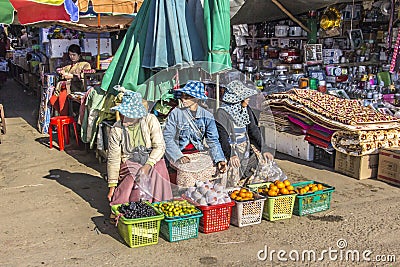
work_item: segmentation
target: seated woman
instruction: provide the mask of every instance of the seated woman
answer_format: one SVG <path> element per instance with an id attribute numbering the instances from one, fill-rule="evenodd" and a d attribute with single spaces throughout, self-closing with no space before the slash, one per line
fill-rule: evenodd
<path id="1" fill-rule="evenodd" d="M 258 163 L 256 156 L 250 145 L 254 145 L 257 150 L 262 152 L 264 159 L 273 160 L 273 156 L 264 145 L 260 129 L 259 130 L 257 119 L 253 111 L 248 105 L 250 97 L 259 93 L 254 89 L 247 88 L 241 81 L 233 81 L 227 85 L 222 101 L 225 103 L 218 110 L 216 116 L 216 122 L 220 141 L 225 157 L 229 160 L 228 169 L 228 186 L 235 186 L 239 185 L 240 179 L 247 178 L 251 176 Z"/>
<path id="2" fill-rule="evenodd" d="M 88 71 L 92 69 L 89 63 L 82 60 L 81 55 L 81 50 L 79 46 L 75 44 L 71 44 L 68 49 L 68 54 L 72 64 L 69 64 L 64 67 L 57 69 L 57 73 L 61 76 L 61 81 L 57 83 L 54 94 L 50 100 L 50 103 L 59 111 L 60 115 L 68 115 L 68 106 L 66 101 L 67 95 L 73 92 L 80 91 L 84 91 L 83 84 L 83 77 L 85 70 Z"/>
<path id="3" fill-rule="evenodd" d="M 226 170 L 226 161 L 221 148 L 218 138 L 218 133 L 213 115 L 199 105 L 199 101 L 203 99 L 207 99 L 204 88 L 204 84 L 199 81 L 190 81 L 181 89 L 174 90 L 181 93 L 182 108 L 176 107 L 168 116 L 164 131 L 164 139 L 167 140 L 166 145 L 166 157 L 174 168 L 183 173 L 187 170 L 186 177 L 180 176 L 179 171 L 176 180 L 177 185 L 182 187 L 193 186 L 196 180 L 204 180 L 209 179 L 217 172 L 213 164 L 217 165 L 218 170 L 223 174 Z M 208 152 L 203 142 L 205 140 L 208 146 Z"/>
<path id="4" fill-rule="evenodd" d="M 114 124 L 110 132 L 108 147 L 107 167 L 109 191 L 107 197 L 111 205 L 126 203 L 132 201 L 137 201 L 142 197 L 150 201 L 160 201 L 172 199 L 172 193 L 167 168 L 163 158 L 165 150 L 165 144 L 160 125 L 157 119 L 154 115 L 148 113 L 142 102 L 142 98 L 140 94 L 135 92 L 127 91 L 124 94 L 121 104 L 111 109 L 119 111 L 121 119 Z"/>

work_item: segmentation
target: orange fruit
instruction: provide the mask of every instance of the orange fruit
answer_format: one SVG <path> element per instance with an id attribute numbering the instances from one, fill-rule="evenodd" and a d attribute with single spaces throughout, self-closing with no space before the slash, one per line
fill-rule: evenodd
<path id="1" fill-rule="evenodd" d="M 289 191 L 289 194 L 295 194 L 296 192 L 292 190 L 293 191 Z"/>
<path id="2" fill-rule="evenodd" d="M 323 189 L 323 185 L 321 184 L 317 184 L 318 189 L 321 190 Z"/>
<path id="3" fill-rule="evenodd" d="M 260 193 L 264 192 L 263 191 L 263 189 L 262 188 L 258 188 L 257 192 Z"/>
<path id="4" fill-rule="evenodd" d="M 279 180 L 275 180 L 274 183 L 276 185 L 281 182 Z"/>
<path id="5" fill-rule="evenodd" d="M 300 194 L 304 194 L 308 192 L 303 188 L 302 187 L 299 191 Z"/>
<path id="6" fill-rule="evenodd" d="M 310 187 L 308 186 L 306 186 L 302 188 L 307 192 L 308 190 L 309 192 Z"/>
<path id="7" fill-rule="evenodd" d="M 239 201 L 243 200 L 241 199 L 243 198 L 239 196 L 234 200 Z"/>
<path id="8" fill-rule="evenodd" d="M 253 194 L 254 193 L 250 192 L 245 193 L 247 194 L 247 198 L 252 199 L 253 198 Z"/>
<path id="9" fill-rule="evenodd" d="M 230 196 L 232 199 L 236 199 L 237 195 L 234 191 L 233 194 L 232 192 Z"/>
<path id="10" fill-rule="evenodd" d="M 280 189 L 285 187 L 284 183 L 283 182 L 279 182 L 276 186 Z"/>
<path id="11" fill-rule="evenodd" d="M 273 196 L 277 196 L 277 192 L 272 190 L 269 190 L 268 192 L 268 196 L 275 197 Z"/>
<path id="12" fill-rule="evenodd" d="M 276 185 L 272 184 L 271 184 L 269 188 L 270 190 L 274 190 L 274 191 L 278 190 L 278 187 Z"/>
<path id="13" fill-rule="evenodd" d="M 243 198 L 247 197 L 247 192 L 243 192 L 243 191 L 239 193 L 239 197 Z"/>
<path id="14" fill-rule="evenodd" d="M 285 188 L 281 188 L 280 191 L 280 193 L 284 195 L 289 194 L 289 190 Z"/>
<path id="15" fill-rule="evenodd" d="M 290 191 L 293 191 L 294 189 L 295 188 L 291 185 L 285 187 Z"/>
<path id="16" fill-rule="evenodd" d="M 288 180 L 284 180 L 283 182 L 286 187 L 291 185 L 291 184 Z"/>
<path id="17" fill-rule="evenodd" d="M 246 188 L 242 188 L 241 187 L 240 192 L 247 192 L 247 189 Z"/>
<path id="18" fill-rule="evenodd" d="M 235 193 L 237 196 L 239 194 L 239 190 L 234 190 L 233 193 Z"/>
<path id="19" fill-rule="evenodd" d="M 318 187 L 314 185 L 311 189 L 312 192 L 318 191 Z"/>

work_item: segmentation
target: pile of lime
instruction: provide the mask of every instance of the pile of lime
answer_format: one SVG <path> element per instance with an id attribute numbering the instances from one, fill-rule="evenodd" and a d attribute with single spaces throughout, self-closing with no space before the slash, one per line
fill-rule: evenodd
<path id="1" fill-rule="evenodd" d="M 200 211 L 193 205 L 185 200 L 171 200 L 173 201 L 168 201 L 164 202 L 154 203 L 153 206 L 157 208 L 161 211 L 168 217 L 183 216 L 185 215 L 199 213 Z"/>

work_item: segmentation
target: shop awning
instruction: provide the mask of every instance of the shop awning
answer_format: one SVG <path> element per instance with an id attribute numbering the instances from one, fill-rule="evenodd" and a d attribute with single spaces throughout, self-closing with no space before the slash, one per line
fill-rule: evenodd
<path id="1" fill-rule="evenodd" d="M 2 0 L 0 3 L 0 23 L 11 24 L 15 22 L 14 17 L 15 13 L 19 14 L 18 15 L 18 23 L 23 25 L 30 24 L 47 21 L 57 21 L 61 20 L 66 21 L 73 21 L 77 19 L 77 8 L 74 3 L 70 0 L 37 0 L 33 1 L 27 0 Z"/>
<path id="2" fill-rule="evenodd" d="M 89 7 L 89 2 L 91 1 L 94 12 L 99 13 L 109 13 L 114 15 L 117 14 L 130 14 L 137 13 L 141 6 L 144 0 L 80 0 L 77 2 L 80 12 L 86 12 Z"/>
<path id="3" fill-rule="evenodd" d="M 283 12 L 270 0 L 230 0 L 231 12 L 231 25 L 246 23 L 249 24 L 288 18 L 287 15 Z M 278 1 L 289 11 L 294 15 L 304 14 L 310 10 L 314 10 L 341 3 L 352 2 L 354 1 L 350 0 L 283 0 Z"/>

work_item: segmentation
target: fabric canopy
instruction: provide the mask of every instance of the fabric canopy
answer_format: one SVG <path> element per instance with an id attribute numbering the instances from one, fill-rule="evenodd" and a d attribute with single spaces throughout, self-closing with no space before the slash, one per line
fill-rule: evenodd
<path id="1" fill-rule="evenodd" d="M 164 68 L 185 62 L 204 60 L 205 53 L 201 42 L 201 38 L 198 33 L 196 27 L 193 17 L 189 15 L 186 0 L 158 0 L 156 1 L 151 1 L 150 18 L 147 30 L 147 34 L 142 66 L 151 69 L 160 68 Z"/>
<path id="2" fill-rule="evenodd" d="M 288 16 L 283 12 L 270 0 L 230 0 L 231 20 L 231 25 L 240 24 L 250 24 L 286 18 Z M 282 5 L 294 15 L 302 14 L 314 9 L 320 9 L 332 5 L 339 4 L 337 3 L 353 2 L 353 0 L 280 0 L 279 1 Z"/>
<path id="3" fill-rule="evenodd" d="M 18 20 L 20 24 L 31 24 L 46 21 L 60 21 L 58 20 L 70 21 L 73 16 L 77 21 L 77 8 L 71 0 L 37 0 L 33 1 L 27 0 L 2 0 L 0 3 L 0 23 L 11 24 L 14 20 L 14 12 L 16 11 L 18 16 Z M 61 5 L 56 5 L 56 4 L 61 2 Z"/>
<path id="4" fill-rule="evenodd" d="M 145 0 L 138 13 L 135 19 L 129 28 L 113 58 L 113 59 L 103 77 L 101 87 L 104 90 L 112 94 L 116 94 L 119 92 L 114 89 L 114 85 L 120 85 L 129 90 L 136 91 L 138 90 L 139 85 L 146 81 L 146 79 L 150 77 L 150 72 L 141 66 L 143 52 L 146 40 L 146 36 L 150 13 L 150 3 L 154 0 Z"/>
<path id="5" fill-rule="evenodd" d="M 93 9 L 96 13 L 102 13 L 123 14 L 133 14 L 135 11 L 135 4 L 136 6 L 136 10 L 139 10 L 144 0 L 79 0 L 78 3 L 79 10 L 82 12 L 86 12 L 88 10 L 89 2 L 91 1 Z"/>
<path id="6" fill-rule="evenodd" d="M 207 55 L 207 61 L 213 63 L 219 63 L 210 69 L 212 73 L 213 73 L 221 70 L 221 66 L 226 66 L 226 68 L 231 68 L 231 59 L 229 51 L 230 47 L 230 9 L 229 0 L 204 0 L 204 21 L 206 29 L 208 54 Z"/>
<path id="7" fill-rule="evenodd" d="M 0 23 L 9 24 L 11 24 L 14 20 L 14 8 L 9 1 L 0 1 Z"/>

